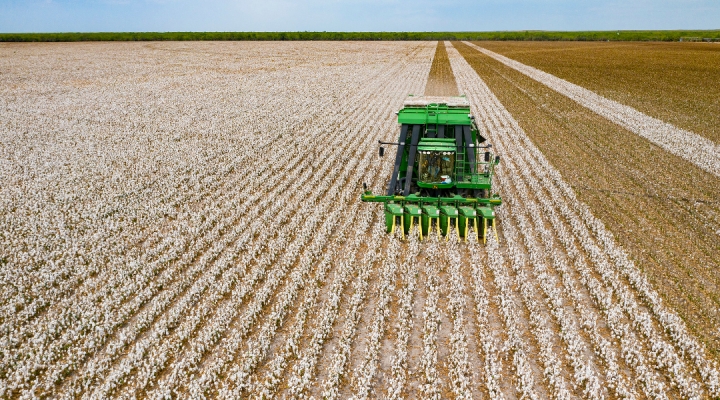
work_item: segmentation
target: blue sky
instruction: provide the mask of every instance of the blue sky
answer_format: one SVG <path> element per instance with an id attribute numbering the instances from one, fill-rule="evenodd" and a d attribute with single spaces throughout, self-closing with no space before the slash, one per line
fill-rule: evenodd
<path id="1" fill-rule="evenodd" d="M 86 32 L 119 31 L 487 31 L 504 30 L 601 30 L 690 29 L 720 29 L 720 0 L 514 0 L 302 0 L 298 1 L 278 0 L 205 0 L 0 0 L 0 32 Z"/>

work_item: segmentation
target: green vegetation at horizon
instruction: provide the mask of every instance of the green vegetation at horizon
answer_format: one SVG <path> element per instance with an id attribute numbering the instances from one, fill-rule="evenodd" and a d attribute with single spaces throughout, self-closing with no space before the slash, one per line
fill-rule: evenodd
<path id="1" fill-rule="evenodd" d="M 262 40 L 276 41 L 291 40 L 500 40 L 577 41 L 677 41 L 685 37 L 720 39 L 720 30 L 658 30 L 656 31 L 516 31 L 494 32 L 127 32 L 57 33 L 0 33 L 0 42 L 66 42 L 89 41 L 217 41 Z"/>

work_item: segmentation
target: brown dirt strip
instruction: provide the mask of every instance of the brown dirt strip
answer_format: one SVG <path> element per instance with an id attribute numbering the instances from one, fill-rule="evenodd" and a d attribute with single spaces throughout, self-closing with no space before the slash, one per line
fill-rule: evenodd
<path id="1" fill-rule="evenodd" d="M 438 41 L 436 52 L 434 56 L 424 94 L 427 96 L 458 96 L 458 92 L 457 85 L 450 63 L 445 46 L 444 41 Z"/>
<path id="2" fill-rule="evenodd" d="M 712 43 L 620 43 L 570 42 L 475 42 L 481 46 L 574 83 L 606 97 L 632 107 L 644 113 L 720 143 L 720 87 L 717 83 L 717 78 L 720 74 L 720 46 Z"/>
<path id="3" fill-rule="evenodd" d="M 540 149 L 575 189 L 578 196 L 618 239 L 666 302 L 683 318 L 691 331 L 701 339 L 716 359 L 720 358 L 720 332 L 717 328 L 720 322 L 720 277 L 717 273 L 720 262 L 720 205 L 716 200 L 720 179 L 669 153 L 630 132 L 625 130 L 541 84 L 461 43 L 453 43 Z"/>

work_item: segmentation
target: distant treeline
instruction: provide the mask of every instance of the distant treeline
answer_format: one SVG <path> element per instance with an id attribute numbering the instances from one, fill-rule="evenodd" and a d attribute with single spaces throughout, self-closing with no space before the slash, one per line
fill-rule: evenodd
<path id="1" fill-rule="evenodd" d="M 495 32 L 106 32 L 84 33 L 0 33 L 0 42 L 66 42 L 89 41 L 247 41 L 255 40 L 272 41 L 295 40 L 359 40 L 363 41 L 378 40 L 524 40 L 549 41 L 678 41 L 682 38 L 703 38 L 720 39 L 720 30 L 683 31 L 675 30 L 672 31 L 517 31 Z"/>

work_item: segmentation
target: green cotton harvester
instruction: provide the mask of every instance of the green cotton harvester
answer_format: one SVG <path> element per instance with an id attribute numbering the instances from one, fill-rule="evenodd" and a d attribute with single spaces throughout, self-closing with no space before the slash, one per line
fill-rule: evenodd
<path id="1" fill-rule="evenodd" d="M 498 194 L 492 193 L 492 179 L 495 167 L 499 164 L 500 158 L 492 153 L 490 144 L 481 145 L 487 141 L 479 132 L 466 97 L 453 97 L 409 96 L 403 108 L 397 112 L 400 129 L 399 139 L 396 143 L 380 142 L 380 144 L 397 146 L 393 172 L 385 195 L 377 195 L 367 190 L 367 185 L 363 184 L 365 190 L 361 197 L 362 202 L 383 202 L 388 234 L 400 228 L 403 237 L 409 233 L 415 224 L 419 224 L 419 235 L 421 240 L 434 231 L 448 238 L 452 230 L 456 231 L 459 238 L 466 239 L 473 231 L 478 240 L 485 242 L 491 231 L 497 238 L 494 208 L 502 203 Z M 379 153 L 383 157 L 385 148 L 380 146 Z"/>

